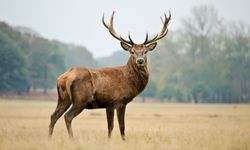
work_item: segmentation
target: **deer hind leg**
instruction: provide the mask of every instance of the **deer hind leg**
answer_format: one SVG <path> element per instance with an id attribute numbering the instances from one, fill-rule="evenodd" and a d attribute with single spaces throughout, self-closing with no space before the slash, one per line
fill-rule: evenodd
<path id="1" fill-rule="evenodd" d="M 107 108 L 106 109 L 107 122 L 108 126 L 108 136 L 110 139 L 111 135 L 113 128 L 113 124 L 114 112 L 114 108 L 113 107 L 109 107 Z"/>
<path id="2" fill-rule="evenodd" d="M 119 125 L 120 133 L 123 141 L 124 139 L 125 141 L 125 119 L 124 121 L 125 113 L 126 105 L 121 105 L 116 108 L 118 121 Z"/>
<path id="3" fill-rule="evenodd" d="M 64 117 L 65 121 L 65 122 L 70 139 L 71 138 L 73 138 L 73 133 L 71 123 L 74 117 L 75 117 L 83 111 L 83 110 L 87 105 L 88 99 L 89 101 L 89 96 L 87 95 L 90 95 L 87 90 L 83 90 L 86 89 L 84 86 L 79 86 L 78 88 L 82 89 L 84 92 L 76 90 L 75 92 L 73 87 L 71 87 L 72 99 L 72 101 L 73 105 L 72 106 L 68 112 L 67 111 Z"/>
<path id="4" fill-rule="evenodd" d="M 51 121 L 50 120 L 49 131 L 49 138 L 51 138 L 51 135 L 52 137 L 54 127 L 57 121 L 62 115 L 70 106 L 71 105 L 71 101 L 67 99 L 63 99 L 65 100 L 59 98 L 58 101 L 58 102 L 57 106 L 55 110 L 52 114 L 50 119 Z"/>
<path id="5" fill-rule="evenodd" d="M 74 117 L 75 117 L 82 112 L 85 107 L 86 107 L 86 103 L 82 103 L 84 104 L 76 105 L 78 104 L 73 104 L 69 111 L 66 113 L 64 117 L 68 133 L 70 138 L 73 138 L 73 133 L 71 123 Z"/>

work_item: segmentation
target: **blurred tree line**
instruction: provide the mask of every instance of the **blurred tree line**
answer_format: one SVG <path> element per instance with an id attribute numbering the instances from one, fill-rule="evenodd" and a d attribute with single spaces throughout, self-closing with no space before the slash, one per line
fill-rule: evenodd
<path id="1" fill-rule="evenodd" d="M 70 67 L 75 66 L 82 66 L 97 67 L 97 62 L 93 59 L 92 54 L 87 51 L 86 48 L 69 44 L 62 43 L 58 41 L 50 40 L 44 38 L 40 36 L 36 33 L 29 29 L 20 27 L 14 28 L 3 22 L 0 22 L 0 89 L 0 93 L 18 93 L 16 94 L 26 93 L 31 90 L 36 91 L 37 88 L 43 89 L 43 93 L 46 94 L 48 90 L 55 87 L 55 82 L 58 76 Z"/>
<path id="2" fill-rule="evenodd" d="M 181 22 L 180 28 L 174 31 L 169 31 L 168 36 L 159 42 L 157 48 L 153 52 L 148 54 L 149 60 L 150 80 L 146 88 L 141 95 L 143 102 L 148 97 L 158 98 L 162 101 L 184 102 L 227 103 L 250 102 L 250 26 L 241 22 L 229 22 L 220 17 L 216 9 L 213 6 L 205 5 L 192 8 L 191 16 L 186 16 Z M 121 50 L 110 57 L 104 58 L 97 60 L 104 66 L 113 65 L 102 60 L 117 60 L 115 64 L 118 65 L 125 64 L 127 60 L 128 56 L 124 51 Z M 171 27 L 171 22 L 175 21 L 173 16 L 169 26 Z M 117 61 L 122 59 L 121 63 Z M 126 58 L 125 61 L 121 58 Z"/>
<path id="3" fill-rule="evenodd" d="M 250 26 L 240 22 L 231 23 L 224 20 L 219 16 L 216 9 L 211 6 L 204 5 L 204 6 L 195 7 L 193 8 L 190 16 L 182 20 L 182 25 L 180 29 L 176 31 L 169 32 L 165 41 L 160 42 L 157 50 L 150 55 L 150 61 L 152 82 L 157 85 L 153 93 L 149 90 L 152 94 L 150 96 L 162 98 L 162 100 L 169 100 L 181 102 L 206 102 L 210 103 L 215 102 L 225 102 L 229 103 L 238 102 L 250 102 Z"/>
<path id="4" fill-rule="evenodd" d="M 193 8 L 190 16 L 185 17 L 182 21 L 179 29 L 174 31 L 169 31 L 167 37 L 159 42 L 157 49 L 148 55 L 150 67 L 150 81 L 143 93 L 140 95 L 143 97 L 155 97 L 159 98 L 163 101 L 188 102 L 226 103 L 241 102 L 250 102 L 250 26 L 241 22 L 229 22 L 220 17 L 216 9 L 212 6 L 203 5 Z M 127 53 L 121 50 L 110 57 L 102 58 L 95 60 L 92 55 L 86 48 L 70 44 L 66 44 L 58 41 L 45 39 L 33 31 L 22 28 L 11 27 L 5 23 L 0 22 L 0 93 L 26 93 L 32 90 L 41 89 L 41 87 L 46 95 L 47 90 L 55 87 L 56 78 L 62 73 L 72 66 L 100 67 L 121 65 L 126 63 L 128 57 Z"/>

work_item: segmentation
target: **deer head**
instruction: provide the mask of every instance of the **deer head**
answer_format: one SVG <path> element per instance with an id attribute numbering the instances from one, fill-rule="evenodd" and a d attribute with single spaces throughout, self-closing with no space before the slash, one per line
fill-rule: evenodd
<path id="1" fill-rule="evenodd" d="M 113 11 L 109 24 L 106 24 L 104 20 L 104 14 L 102 20 L 102 21 L 104 25 L 109 31 L 111 35 L 115 38 L 120 41 L 121 47 L 126 51 L 130 52 L 130 54 L 136 59 L 134 59 L 137 66 L 144 66 L 146 59 L 147 52 L 154 50 L 157 44 L 157 41 L 165 36 L 168 32 L 168 24 L 171 18 L 171 14 L 169 11 L 169 16 L 167 17 L 165 13 L 164 15 L 164 19 L 161 18 L 161 20 L 163 24 L 163 26 L 161 30 L 157 35 L 150 39 L 148 39 L 148 33 L 146 33 L 146 37 L 145 41 L 141 44 L 135 44 L 131 38 L 130 33 L 128 36 L 129 41 L 123 38 L 119 35 L 116 32 L 113 26 L 113 21 L 115 12 Z"/>

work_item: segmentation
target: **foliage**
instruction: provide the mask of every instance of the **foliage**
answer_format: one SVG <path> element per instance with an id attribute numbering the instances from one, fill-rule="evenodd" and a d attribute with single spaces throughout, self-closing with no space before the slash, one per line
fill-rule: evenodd
<path id="1" fill-rule="evenodd" d="M 53 42 L 62 53 L 64 55 L 65 67 L 67 69 L 71 68 L 72 67 L 98 67 L 98 63 L 93 57 L 91 53 L 84 47 L 71 44 L 67 44 L 57 41 L 53 41 Z"/>
<path id="2" fill-rule="evenodd" d="M 28 55 L 29 57 L 29 61 L 30 79 L 31 83 L 30 84 L 34 89 L 39 88 L 43 88 L 45 94 L 47 93 L 47 89 L 49 88 L 53 88 L 55 85 L 55 81 L 59 74 L 60 74 L 65 70 L 64 68 L 64 64 L 63 55 L 59 50 L 57 46 L 53 43 L 48 41 L 48 40 L 38 37 L 34 38 L 35 37 L 29 37 L 30 50 Z"/>
<path id="3" fill-rule="evenodd" d="M 209 91 L 207 86 L 205 86 L 207 85 L 201 82 L 196 82 L 193 86 L 191 90 L 193 99 L 194 99 L 197 104 L 198 101 L 205 100 L 209 97 Z"/>
<path id="4" fill-rule="evenodd" d="M 99 67 L 109 67 L 118 66 L 125 65 L 127 62 L 129 57 L 129 53 L 128 53 L 123 50 L 118 50 L 120 51 L 117 51 L 112 54 L 110 55 L 112 56 L 102 57 L 97 59 L 98 63 L 99 63 Z"/>
<path id="5" fill-rule="evenodd" d="M 182 20 L 180 28 L 174 31 L 170 30 L 166 38 L 160 41 L 156 49 L 148 55 L 150 75 L 150 82 L 141 96 L 146 97 L 157 97 L 167 101 L 189 102 L 220 103 L 225 102 L 229 103 L 250 102 L 250 26 L 241 22 L 235 22 L 231 23 L 224 20 L 220 17 L 216 9 L 213 6 L 203 5 L 192 8 L 191 13 Z M 0 23 L 0 92 L 24 92 L 31 88 L 43 88 L 46 94 L 47 89 L 55 86 L 56 77 L 67 69 L 73 66 L 94 67 L 108 67 L 126 64 L 129 54 L 121 50 L 108 57 L 99 58 L 95 60 L 92 55 L 86 48 L 71 44 L 67 44 L 57 41 L 51 41 L 43 38 L 34 31 L 24 28 L 18 28 L 20 32 L 4 23 Z"/>
<path id="6" fill-rule="evenodd" d="M 250 98 L 250 75 L 250 26 L 243 23 L 233 23 L 223 22 L 217 13 L 216 9 L 211 6 L 206 6 L 195 7 L 192 11 L 192 16 L 183 20 L 181 29 L 169 33 L 167 38 L 161 42 L 155 53 L 150 56 L 151 73 L 154 81 L 157 83 L 158 92 L 157 96 L 168 100 L 175 99 L 178 101 L 211 102 L 249 102 Z"/>
<path id="7" fill-rule="evenodd" d="M 56 41 L 51 41 L 42 37 L 34 31 L 27 28 L 20 27 L 14 28 L 10 26 L 5 23 L 0 22 L 0 88 L 1 93 L 9 92 L 13 92 L 18 93 L 27 92 L 31 89 L 35 89 L 40 88 L 44 89 L 44 94 L 46 94 L 48 89 L 54 88 L 56 84 L 56 80 L 59 75 L 65 71 L 65 68 L 68 68 L 72 66 L 88 66 L 97 67 L 97 62 L 93 58 L 91 53 L 90 53 L 83 47 L 66 44 Z"/>
<path id="8" fill-rule="evenodd" d="M 3 23 L 0 23 L 1 30 L 0 31 L 0 82 L 0 92 L 16 92 L 20 93 L 27 90 L 28 86 L 28 81 L 27 74 L 28 76 L 27 62 L 26 62 L 24 53 L 22 51 L 22 43 L 20 42 L 24 42 L 20 39 L 20 34 L 16 33 L 12 33 L 12 29 L 8 28 L 7 24 Z"/>
<path id="9" fill-rule="evenodd" d="M 155 97 L 157 89 L 156 84 L 154 81 L 150 81 L 147 85 L 144 90 L 141 94 L 142 97 Z"/>
<path id="10" fill-rule="evenodd" d="M 216 9 L 212 6 L 206 5 L 195 7 L 191 10 L 191 15 L 187 16 L 182 20 L 181 28 L 175 31 L 170 30 L 166 38 L 160 41 L 156 49 L 148 54 L 149 60 L 151 83 L 155 83 L 156 87 L 148 86 L 143 94 L 156 89 L 154 96 L 166 101 L 191 102 L 197 102 L 210 103 L 215 102 L 220 103 L 225 102 L 229 103 L 236 102 L 250 102 L 250 32 L 250 26 L 241 22 L 235 23 L 227 22 L 220 17 Z M 105 59 L 106 62 L 112 63 L 111 60 L 116 60 L 116 62 L 121 62 L 122 58 L 126 58 L 125 55 L 120 55 L 124 52 L 120 51 L 119 55 L 115 54 Z M 119 56 L 117 60 L 114 56 Z M 119 64 L 124 64 L 125 61 Z"/>

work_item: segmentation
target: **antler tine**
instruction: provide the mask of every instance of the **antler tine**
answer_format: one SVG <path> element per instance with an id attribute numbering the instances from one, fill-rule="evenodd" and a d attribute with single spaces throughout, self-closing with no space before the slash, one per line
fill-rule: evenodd
<path id="1" fill-rule="evenodd" d="M 113 10 L 112 15 L 110 19 L 110 21 L 108 27 L 109 31 L 113 37 L 114 37 L 119 40 L 121 40 L 121 38 L 115 31 L 113 27 L 113 22 L 115 11 L 114 12 Z"/>
<path id="2" fill-rule="evenodd" d="M 119 35 L 118 35 L 113 27 L 113 22 L 115 11 L 113 11 L 112 16 L 111 16 L 109 24 L 107 25 L 104 20 L 104 15 L 103 13 L 102 21 L 104 25 L 109 31 L 112 36 L 118 40 L 125 43 L 132 45 L 134 44 L 129 34 L 129 39 L 130 41 L 124 39 Z"/>
<path id="3" fill-rule="evenodd" d="M 128 37 L 131 43 L 134 44 L 134 43 L 131 37 L 130 32 L 128 36 Z"/>
<path id="4" fill-rule="evenodd" d="M 103 25 L 108 29 L 109 29 L 108 25 L 105 23 L 104 18 L 104 14 L 103 12 L 102 21 Z"/>
<path id="5" fill-rule="evenodd" d="M 164 21 L 162 17 L 160 17 L 161 20 L 164 25 Z M 165 12 L 164 15 L 165 16 Z M 167 18 L 163 18 L 165 19 Z"/>
<path id="6" fill-rule="evenodd" d="M 168 24 L 171 18 L 171 14 L 169 10 L 169 16 L 168 18 L 164 12 L 164 19 L 163 21 L 162 17 L 160 17 L 163 24 L 163 26 L 159 34 L 158 34 L 153 38 L 151 40 L 147 40 L 147 36 L 145 41 L 144 44 L 147 44 L 155 42 L 160 39 L 164 37 L 168 32 L 168 28 L 167 30 Z"/>
<path id="7" fill-rule="evenodd" d="M 114 10 L 112 13 L 112 17 L 111 15 L 109 26 L 113 27 L 113 20 L 115 12 Z"/>
<path id="8" fill-rule="evenodd" d="M 146 34 L 146 38 L 144 42 L 145 44 L 148 40 L 148 31 Z"/>

